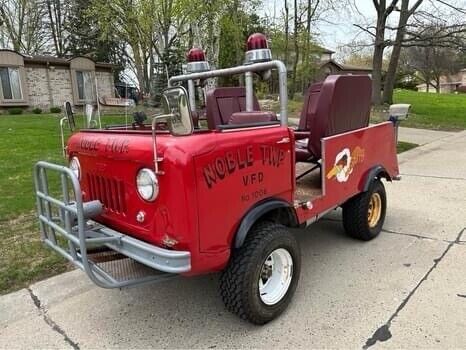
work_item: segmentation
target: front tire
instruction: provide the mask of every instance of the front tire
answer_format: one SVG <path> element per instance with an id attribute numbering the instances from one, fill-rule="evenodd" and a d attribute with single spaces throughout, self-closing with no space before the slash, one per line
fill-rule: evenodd
<path id="1" fill-rule="evenodd" d="M 369 187 L 368 191 L 359 194 L 353 197 L 343 204 L 343 223 L 346 233 L 354 238 L 366 241 L 373 239 L 378 236 L 381 231 L 385 219 L 386 209 L 386 192 L 383 184 L 379 179 L 375 179 Z"/>
<path id="2" fill-rule="evenodd" d="M 264 324 L 274 319 L 286 309 L 296 289 L 300 273 L 301 260 L 299 247 L 295 238 L 285 226 L 270 222 L 260 222 L 251 229 L 242 247 L 234 251 L 227 268 L 223 271 L 220 281 L 220 293 L 227 309 L 242 318 L 256 324 Z"/>

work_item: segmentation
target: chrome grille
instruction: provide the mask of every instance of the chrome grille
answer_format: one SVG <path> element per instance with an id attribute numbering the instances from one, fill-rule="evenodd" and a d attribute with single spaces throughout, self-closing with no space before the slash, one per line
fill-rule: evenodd
<path id="1" fill-rule="evenodd" d="M 89 191 L 89 195 L 91 200 L 100 200 L 103 204 L 106 209 L 118 214 L 126 214 L 126 209 L 124 197 L 124 185 L 123 181 L 93 174 L 87 174 L 87 180 Z"/>

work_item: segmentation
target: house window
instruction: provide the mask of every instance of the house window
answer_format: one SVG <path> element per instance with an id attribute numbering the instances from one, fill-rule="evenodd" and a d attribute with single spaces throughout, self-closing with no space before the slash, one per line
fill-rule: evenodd
<path id="1" fill-rule="evenodd" d="M 92 72 L 90 71 L 76 71 L 76 76 L 78 95 L 79 100 L 84 101 L 93 101 L 94 99 L 94 86 L 92 76 Z"/>
<path id="2" fill-rule="evenodd" d="M 4 100 L 21 100 L 23 99 L 21 87 L 21 82 L 19 68 L 13 67 L 0 67 L 0 73 L 1 89 L 2 95 Z"/>

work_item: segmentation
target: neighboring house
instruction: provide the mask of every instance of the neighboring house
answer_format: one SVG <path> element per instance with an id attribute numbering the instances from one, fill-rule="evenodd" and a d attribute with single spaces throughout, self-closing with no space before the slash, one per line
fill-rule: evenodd
<path id="1" fill-rule="evenodd" d="M 340 74 L 338 75 L 357 74 L 365 74 L 372 75 L 372 67 L 364 67 L 352 65 L 343 64 L 336 61 L 332 57 L 335 52 L 321 47 L 321 53 L 319 59 L 319 69 L 316 75 L 317 80 L 324 79 L 326 76 L 331 75 Z"/>
<path id="2" fill-rule="evenodd" d="M 450 93 L 458 91 L 464 91 L 466 88 L 466 68 L 455 74 L 440 77 L 440 93 Z M 421 92 L 425 92 L 429 91 L 434 93 L 437 92 L 436 87 L 437 83 L 433 80 L 428 88 L 426 83 L 417 85 L 417 89 Z"/>
<path id="3" fill-rule="evenodd" d="M 114 97 L 114 82 L 113 75 L 114 65 L 106 63 L 98 63 L 86 57 L 76 57 L 68 59 L 51 56 L 25 56 L 14 51 L 0 48 L 0 110 L 10 107 L 16 107 L 33 108 L 37 107 L 48 109 L 53 106 L 62 106 L 66 100 L 77 106 L 87 104 L 97 104 L 96 84 L 99 97 Z"/>

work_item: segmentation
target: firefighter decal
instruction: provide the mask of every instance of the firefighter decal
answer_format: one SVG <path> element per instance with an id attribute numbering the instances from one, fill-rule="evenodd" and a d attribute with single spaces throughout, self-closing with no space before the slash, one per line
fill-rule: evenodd
<path id="1" fill-rule="evenodd" d="M 334 165 L 327 174 L 327 179 L 332 179 L 334 176 L 338 182 L 345 182 L 347 181 L 355 166 L 360 163 L 364 161 L 364 149 L 358 146 L 356 146 L 351 152 L 349 148 L 344 149 L 337 154 Z"/>

